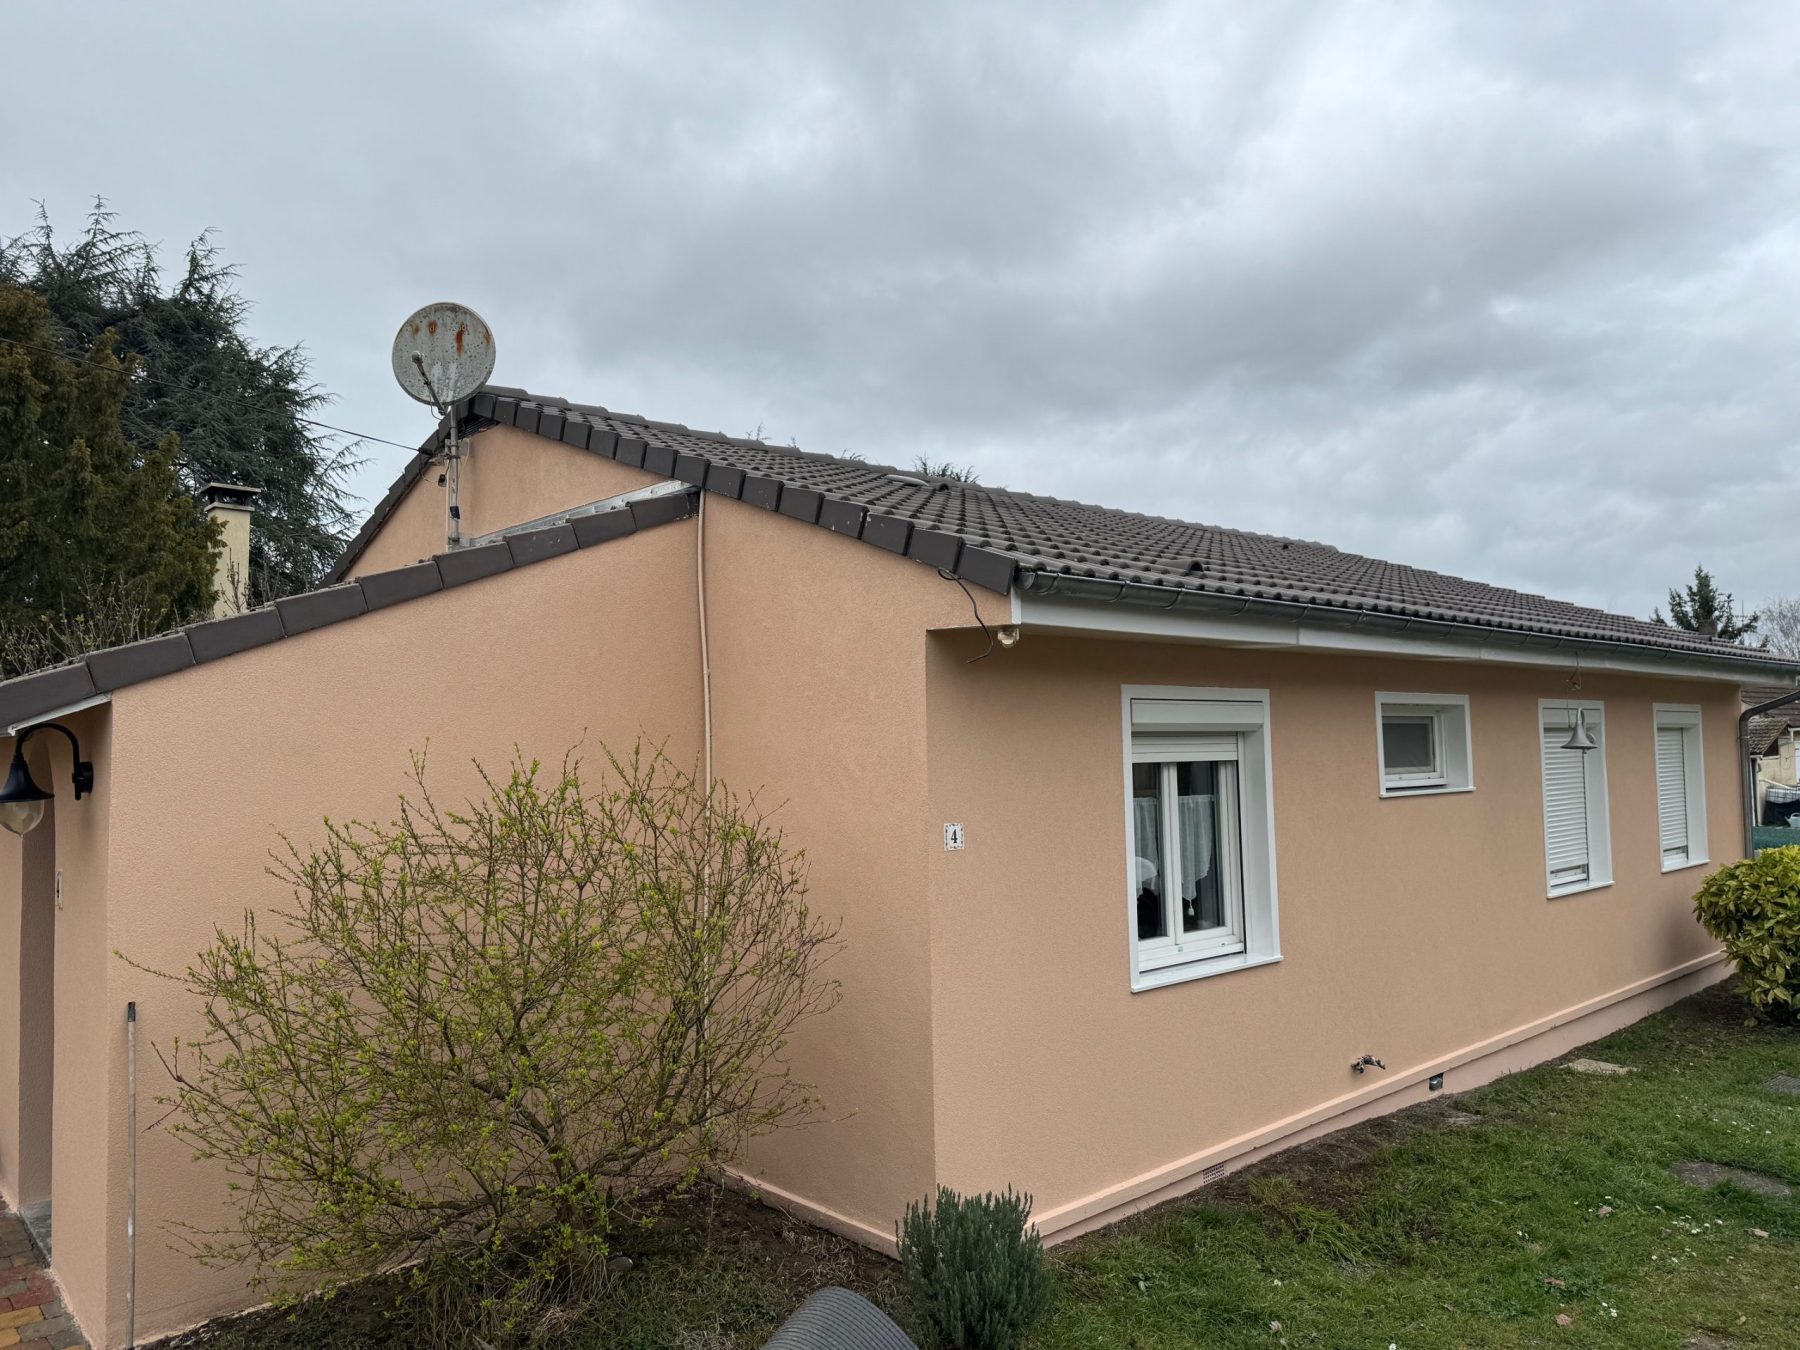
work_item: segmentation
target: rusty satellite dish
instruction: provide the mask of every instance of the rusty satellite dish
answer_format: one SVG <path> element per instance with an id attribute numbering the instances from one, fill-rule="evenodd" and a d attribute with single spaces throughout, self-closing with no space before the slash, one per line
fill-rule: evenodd
<path id="1" fill-rule="evenodd" d="M 392 368 L 398 383 L 408 396 L 431 407 L 442 417 L 441 450 L 445 471 L 441 481 L 446 488 L 446 544 L 451 550 L 463 546 L 460 504 L 460 464 L 464 453 L 454 410 L 458 402 L 479 390 L 493 373 L 496 351 L 490 328 L 471 308 L 445 301 L 420 308 L 402 324 L 392 347 Z"/>
<path id="2" fill-rule="evenodd" d="M 439 302 L 420 308 L 402 324 L 391 349 L 394 376 L 408 396 L 443 412 L 484 385 L 494 371 L 495 345 L 488 324 L 470 308 L 455 303 Z"/>

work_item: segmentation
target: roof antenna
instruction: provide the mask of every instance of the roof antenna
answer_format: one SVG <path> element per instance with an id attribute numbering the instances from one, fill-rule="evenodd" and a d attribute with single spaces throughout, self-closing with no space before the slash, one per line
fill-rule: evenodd
<path id="1" fill-rule="evenodd" d="M 432 407 L 443 421 L 447 494 L 446 539 L 449 550 L 463 545 L 460 515 L 460 465 L 461 453 L 455 405 L 484 385 L 494 369 L 495 347 L 490 328 L 471 308 L 443 301 L 420 308 L 403 323 L 392 344 L 391 363 L 397 381 L 408 396 Z"/>

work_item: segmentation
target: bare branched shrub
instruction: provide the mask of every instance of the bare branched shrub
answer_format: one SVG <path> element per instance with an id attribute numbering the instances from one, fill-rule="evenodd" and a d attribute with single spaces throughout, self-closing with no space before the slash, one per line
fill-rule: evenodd
<path id="1" fill-rule="evenodd" d="M 36 625 L 0 623 L 0 678 L 7 678 L 70 661 L 97 650 L 138 641 L 203 616 L 200 612 L 171 614 L 165 606 L 154 602 L 150 585 L 141 579 L 119 579 L 91 583 L 82 587 L 70 609 Z"/>
<path id="2" fill-rule="evenodd" d="M 173 1130 L 229 1172 L 239 1211 L 230 1231 L 187 1235 L 203 1260 L 253 1263 L 259 1279 L 289 1290 L 403 1268 L 433 1314 L 437 1341 L 473 1335 L 495 1344 L 552 1337 L 602 1289 L 611 1232 L 653 1219 L 660 1203 L 712 1167 L 738 1158 L 749 1138 L 806 1118 L 818 1105 L 783 1063 L 791 1028 L 835 1004 L 838 987 L 819 972 L 836 936 L 806 905 L 803 860 L 749 803 L 640 748 L 592 792 L 572 751 L 558 775 L 519 759 L 462 812 L 442 810 L 426 786 L 422 756 L 396 819 L 385 825 L 329 823 L 321 846 L 289 849 L 274 871 L 293 887 L 294 909 L 217 937 L 181 979 L 206 1008 L 207 1037 L 173 1047 Z"/>

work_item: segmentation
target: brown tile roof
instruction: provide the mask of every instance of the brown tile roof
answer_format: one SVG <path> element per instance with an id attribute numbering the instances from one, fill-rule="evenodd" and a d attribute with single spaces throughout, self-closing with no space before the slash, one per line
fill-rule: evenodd
<path id="1" fill-rule="evenodd" d="M 1346 552 L 1322 543 L 1258 534 L 918 475 L 911 471 L 711 433 L 516 389 L 490 387 L 468 401 L 469 430 L 492 424 L 510 425 L 805 520 L 948 570 L 994 591 L 1053 589 L 1071 582 L 1098 593 L 1164 594 L 1170 601 L 1212 598 L 1291 608 L 1294 616 L 1364 620 L 1400 629 L 1414 622 L 1455 630 L 1621 648 L 1770 668 L 1771 677 L 1800 674 L 1800 666 L 1767 653 L 1639 619 Z M 421 449 L 352 542 L 335 575 L 345 571 L 435 454 L 436 439 Z"/>
<path id="2" fill-rule="evenodd" d="M 1752 757 L 1759 758 L 1771 752 L 1789 727 L 1800 726 L 1800 701 L 1749 718 L 1744 734 L 1745 748 Z M 1741 692 L 1742 706 L 1747 709 L 1773 700 L 1794 691 L 1786 686 L 1745 686 Z"/>

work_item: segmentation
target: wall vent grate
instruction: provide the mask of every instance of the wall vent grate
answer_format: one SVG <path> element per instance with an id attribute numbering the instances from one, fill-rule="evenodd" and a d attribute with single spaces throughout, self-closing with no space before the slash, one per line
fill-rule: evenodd
<path id="1" fill-rule="evenodd" d="M 1226 1173 L 1226 1164 L 1222 1162 L 1213 1164 L 1203 1169 L 1200 1179 L 1202 1184 L 1209 1184 L 1223 1178 Z"/>

